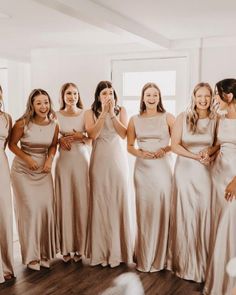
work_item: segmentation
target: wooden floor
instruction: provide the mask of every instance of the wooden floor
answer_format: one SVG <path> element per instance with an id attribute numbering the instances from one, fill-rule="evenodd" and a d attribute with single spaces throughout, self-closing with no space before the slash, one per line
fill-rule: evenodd
<path id="1" fill-rule="evenodd" d="M 141 279 L 146 295 L 201 295 L 202 285 L 184 280 L 179 279 L 168 271 L 163 271 L 156 273 L 141 273 L 136 271 L 134 267 L 129 268 L 125 265 L 114 268 L 98 266 L 94 267 L 89 266 L 86 261 L 77 263 L 74 262 L 64 263 L 60 258 L 53 261 L 50 269 L 43 269 L 40 271 L 34 271 L 28 270 L 25 266 L 21 264 L 18 245 L 15 245 L 16 260 L 15 262 L 17 278 L 6 283 L 0 285 L 0 295 L 68 295 L 72 294 L 83 295 L 97 295 L 112 285 L 112 280 L 124 272 L 135 272 Z"/>

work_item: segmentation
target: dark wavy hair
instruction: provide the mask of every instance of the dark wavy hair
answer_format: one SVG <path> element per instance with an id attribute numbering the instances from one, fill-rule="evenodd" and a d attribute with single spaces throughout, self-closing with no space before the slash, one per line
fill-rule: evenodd
<path id="1" fill-rule="evenodd" d="M 43 95 L 47 96 L 49 101 L 50 107 L 49 112 L 47 115 L 48 119 L 52 122 L 55 118 L 55 113 L 53 109 L 52 102 L 52 101 L 49 95 L 45 90 L 41 89 L 33 89 L 30 94 L 26 105 L 26 109 L 24 113 L 17 121 L 24 120 L 24 125 L 28 125 L 30 121 L 34 118 L 35 114 L 33 103 L 35 99 L 38 95 Z"/>
<path id="2" fill-rule="evenodd" d="M 235 101 L 236 97 L 236 79 L 232 78 L 226 78 L 228 79 L 224 79 L 216 83 L 215 89 L 217 89 L 219 95 L 222 100 L 225 101 L 224 98 L 223 94 L 225 93 L 226 94 L 232 93 L 233 94 L 233 98 Z"/>
<path id="3" fill-rule="evenodd" d="M 155 83 L 149 82 L 145 84 L 142 89 L 140 105 L 140 115 L 144 113 L 146 109 L 146 106 L 144 100 L 144 95 L 145 91 L 149 88 L 154 88 L 158 91 L 159 95 L 159 102 L 157 106 L 157 112 L 164 113 L 166 112 L 162 103 L 162 101 L 161 92 L 159 88 Z"/>
<path id="4" fill-rule="evenodd" d="M 96 117 L 97 118 L 98 118 L 101 112 L 101 106 L 102 108 L 101 102 L 99 99 L 100 94 L 103 89 L 107 88 L 111 88 L 113 89 L 115 104 L 114 110 L 116 115 L 118 115 L 120 111 L 120 108 L 117 103 L 118 99 L 117 95 L 113 87 L 112 88 L 112 83 L 109 81 L 100 81 L 97 86 L 95 92 L 93 105 L 92 103 L 91 108 L 94 113 Z"/>
<path id="5" fill-rule="evenodd" d="M 63 84 L 61 88 L 60 95 L 60 110 L 61 110 L 65 109 L 65 105 L 64 96 L 67 89 L 71 86 L 75 88 L 77 90 L 78 94 L 78 101 L 76 105 L 78 108 L 83 109 L 83 104 L 79 93 L 79 89 L 78 89 L 77 85 L 71 82 L 70 82 Z"/>

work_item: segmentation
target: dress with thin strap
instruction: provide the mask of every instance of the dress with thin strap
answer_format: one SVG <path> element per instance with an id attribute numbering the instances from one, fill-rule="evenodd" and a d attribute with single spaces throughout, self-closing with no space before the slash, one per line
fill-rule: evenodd
<path id="1" fill-rule="evenodd" d="M 130 198 L 128 190 L 128 167 L 127 154 L 122 141 L 115 129 L 109 114 L 106 115 L 103 128 L 95 142 L 94 140 L 91 158 L 90 172 L 91 188 L 92 194 L 90 224 L 88 250 L 88 255 L 91 260 L 91 265 L 101 264 L 104 266 L 109 264 L 113 267 L 119 265 L 121 262 L 132 263 L 133 247 L 130 228 Z"/>
<path id="2" fill-rule="evenodd" d="M 30 155 L 38 164 L 39 168 L 36 170 L 30 170 L 24 161 L 17 156 L 14 159 L 11 171 L 11 175 L 14 195 L 16 221 L 18 229 L 23 264 L 28 264 L 29 262 L 44 259 L 51 259 L 55 257 L 55 244 L 54 197 L 53 182 L 51 173 L 47 173 L 41 172 L 47 155 L 47 151 L 53 140 L 56 124 L 52 122 L 45 126 L 40 125 L 30 122 L 24 129 L 24 134 L 20 140 L 21 148 L 24 152 Z"/>
<path id="3" fill-rule="evenodd" d="M 211 239 L 205 287 L 204 288 L 204 294 L 211 295 L 231 295 L 233 288 L 236 284 L 236 277 L 230 277 L 226 272 L 226 266 L 230 259 L 236 256 L 236 199 L 229 203 L 225 198 L 225 188 L 236 175 L 236 119 L 223 118 L 219 120 L 217 139 L 220 146 L 220 151 L 212 169 L 213 190 L 212 195 L 212 206 Z"/>
<path id="4" fill-rule="evenodd" d="M 9 121 L 6 114 L 1 113 L 0 116 L 0 164 L 1 162 L 0 171 L 0 283 L 3 283 L 5 281 L 4 276 L 9 274 L 13 274 L 13 231 L 12 200 L 10 186 L 10 174 L 8 160 L 5 151 L 5 143 L 9 133 Z"/>

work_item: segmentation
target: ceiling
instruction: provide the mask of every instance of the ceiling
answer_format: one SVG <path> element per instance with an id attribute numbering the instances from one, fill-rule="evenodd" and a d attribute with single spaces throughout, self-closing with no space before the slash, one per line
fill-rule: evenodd
<path id="1" fill-rule="evenodd" d="M 192 0 L 117 0 L 9 0 L 0 0 L 0 37 L 1 41 L 0 52 L 0 58 L 11 58 L 24 61 L 30 61 L 30 52 L 35 49 L 68 48 L 75 48 L 80 52 L 126 52 L 171 49 L 175 40 L 208 38 L 230 36 L 236 38 L 235 28 L 236 24 L 236 0 L 200 0 L 196 1 Z"/>

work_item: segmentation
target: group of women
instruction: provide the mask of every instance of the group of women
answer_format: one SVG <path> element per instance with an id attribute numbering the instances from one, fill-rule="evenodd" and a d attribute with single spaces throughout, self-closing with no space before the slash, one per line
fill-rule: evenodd
<path id="1" fill-rule="evenodd" d="M 76 262 L 85 257 L 89 258 L 91 265 L 98 265 L 114 267 L 123 262 L 128 264 L 135 261 L 137 270 L 145 272 L 155 272 L 166 268 L 172 271 L 179 277 L 198 282 L 205 282 L 204 295 L 230 295 L 236 280 L 226 275 L 226 263 L 236 255 L 235 221 L 236 215 L 236 152 L 236 79 L 225 79 L 216 84 L 214 98 L 212 89 L 208 83 L 200 83 L 194 88 L 190 107 L 176 118 L 165 111 L 160 90 L 155 83 L 147 83 L 142 89 L 139 114 L 130 118 L 129 125 L 125 109 L 119 106 L 116 92 L 109 81 L 101 81 L 96 88 L 94 101 L 90 110 L 84 111 L 77 85 L 68 82 L 62 86 L 60 99 L 61 103 L 60 110 L 55 113 L 52 108 L 51 98 L 45 90 L 35 89 L 30 93 L 25 113 L 16 122 L 11 130 L 11 117 L 1 110 L 0 117 L 0 150 L 1 164 L 0 181 L 1 189 L 0 226 L 1 230 L 0 245 L 0 282 L 13 278 L 12 219 L 10 181 L 10 173 L 5 152 L 7 141 L 11 151 L 16 155 L 11 168 L 11 179 L 14 195 L 15 211 L 23 264 L 34 270 L 40 270 L 40 267 L 50 268 L 49 262 L 57 253 L 61 253 L 66 263 L 72 259 Z M 137 230 L 134 240 L 132 229 L 132 199 L 129 191 L 127 155 L 122 141 L 127 136 L 127 151 L 135 156 L 134 178 Z M 58 146 L 59 154 L 56 160 L 54 182 L 51 172 L 53 160 Z M 171 150 L 178 155 L 173 174 L 171 167 Z M 93 150 L 90 155 L 91 141 Z M 2 89 L 0 100 L 2 106 Z"/>

